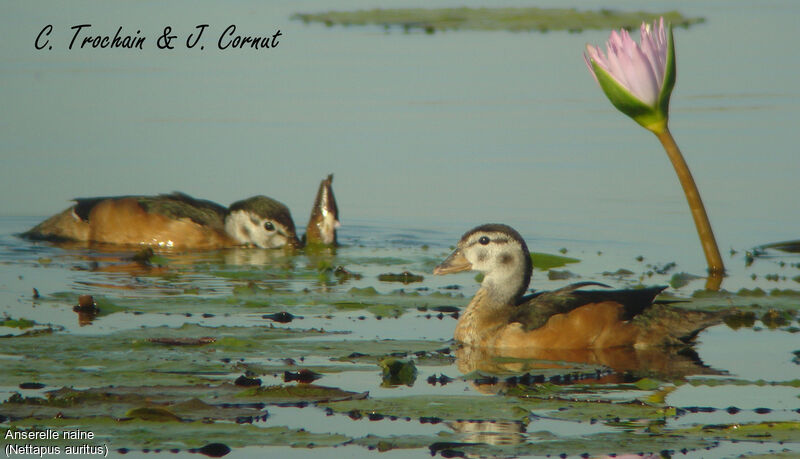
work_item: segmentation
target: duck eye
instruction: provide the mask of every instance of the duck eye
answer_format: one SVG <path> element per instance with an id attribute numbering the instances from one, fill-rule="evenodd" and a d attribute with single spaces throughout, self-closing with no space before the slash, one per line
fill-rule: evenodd
<path id="1" fill-rule="evenodd" d="M 275 228 L 272 222 L 268 221 L 264 223 L 264 226 L 265 230 L 270 231 L 274 231 L 275 229 Z"/>
<path id="2" fill-rule="evenodd" d="M 478 242 L 482 245 L 488 245 L 490 241 L 489 237 L 485 236 L 482 236 L 479 240 Z"/>

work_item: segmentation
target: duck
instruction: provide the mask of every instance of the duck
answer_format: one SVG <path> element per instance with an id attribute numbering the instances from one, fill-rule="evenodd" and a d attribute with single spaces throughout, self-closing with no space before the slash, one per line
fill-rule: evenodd
<path id="1" fill-rule="evenodd" d="M 227 208 L 212 201 L 199 199 L 180 192 L 152 196 L 127 196 L 80 198 L 74 199 L 75 204 L 19 235 L 33 241 L 97 243 L 188 249 L 212 249 L 244 246 L 269 249 L 284 248 L 301 248 L 303 244 L 298 237 L 289 208 L 284 204 L 267 196 L 259 195 L 235 202 Z M 314 231 L 308 239 L 315 242 L 336 240 L 335 232 L 338 227 L 338 209 L 330 210 L 325 211 L 332 214 L 332 225 L 321 227 L 314 223 Z M 320 183 L 319 193 L 329 197 L 326 202 L 335 202 L 331 186 L 332 174 Z M 309 227 L 314 221 L 314 214 L 322 210 L 313 209 Z"/>
<path id="2" fill-rule="evenodd" d="M 655 297 L 667 287 L 659 286 L 622 290 L 583 290 L 590 286 L 609 287 L 598 282 L 580 282 L 552 291 L 526 295 L 533 269 L 529 250 L 524 240 L 516 230 L 505 224 L 484 224 L 467 231 L 460 239 L 454 251 L 433 270 L 436 276 L 471 270 L 483 273 L 483 279 L 477 292 L 459 318 L 454 334 L 455 340 L 463 345 L 479 349 L 514 351 L 528 349 L 577 350 L 629 347 L 639 350 L 671 346 L 687 346 L 704 329 L 722 321 L 722 315 L 716 312 L 682 310 L 665 304 L 654 304 Z"/>

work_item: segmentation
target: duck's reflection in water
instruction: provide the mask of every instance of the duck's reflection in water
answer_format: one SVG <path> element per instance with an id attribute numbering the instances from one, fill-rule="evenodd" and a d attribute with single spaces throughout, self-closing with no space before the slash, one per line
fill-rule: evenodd
<path id="1" fill-rule="evenodd" d="M 461 441 L 472 443 L 479 443 L 500 446 L 517 445 L 527 441 L 526 426 L 522 421 L 455 421 L 446 423 L 453 431 L 462 435 Z"/>
<path id="2" fill-rule="evenodd" d="M 293 269 L 293 251 L 289 250 L 261 249 L 253 248 L 232 248 L 221 251 L 223 263 L 227 265 L 256 266 L 273 266 L 278 268 L 289 269 Z"/>
<path id="3" fill-rule="evenodd" d="M 590 367 L 612 369 L 610 376 L 616 375 L 617 381 L 613 378 L 604 377 L 602 382 L 621 382 L 623 378 L 638 377 L 655 377 L 668 380 L 679 379 L 692 375 L 703 374 L 719 374 L 720 372 L 705 365 L 690 347 L 663 347 L 643 349 L 624 347 L 593 349 L 558 349 L 520 348 L 499 350 L 462 346 L 455 351 L 459 371 L 465 374 L 476 371 L 502 375 L 521 374 L 535 370 L 563 368 L 566 374 Z"/>
<path id="4" fill-rule="evenodd" d="M 631 347 L 596 349 L 510 349 L 501 351 L 462 346 L 455 350 L 456 362 L 459 371 L 465 375 L 477 372 L 489 376 L 472 380 L 472 387 L 479 392 L 487 394 L 505 393 L 510 388 L 547 382 L 561 385 L 574 384 L 588 385 L 595 384 L 616 384 L 635 381 L 644 377 L 656 378 L 662 380 L 679 380 L 691 375 L 722 373 L 703 364 L 692 348 L 669 348 L 635 349 Z M 519 444 L 531 441 L 526 423 L 519 421 L 472 421 L 453 421 L 447 424 L 453 431 L 463 435 L 459 440 L 468 443 L 480 443 L 498 446 Z"/>

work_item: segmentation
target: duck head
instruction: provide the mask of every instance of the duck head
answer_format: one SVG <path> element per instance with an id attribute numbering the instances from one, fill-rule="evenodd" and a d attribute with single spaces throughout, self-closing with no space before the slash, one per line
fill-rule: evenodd
<path id="1" fill-rule="evenodd" d="M 532 270 L 531 258 L 526 243 L 517 231 L 507 225 L 497 224 L 485 224 L 466 232 L 460 239 L 454 252 L 435 268 L 433 274 L 440 275 L 472 270 L 481 272 L 484 276 L 481 287 L 493 301 L 503 304 L 516 304 L 525 292 L 530 281 Z"/>
<path id="2" fill-rule="evenodd" d="M 301 245 L 297 237 L 294 223 L 289 210 L 284 204 L 265 196 L 256 196 L 233 203 L 229 208 L 224 222 L 226 232 L 239 243 L 245 245 L 250 245 L 262 248 L 278 248 L 286 246 L 297 248 Z"/>
<path id="3" fill-rule="evenodd" d="M 336 231 L 340 226 L 338 209 L 332 187 L 333 174 L 329 174 L 320 184 L 306 230 L 305 241 L 307 245 L 337 245 Z"/>

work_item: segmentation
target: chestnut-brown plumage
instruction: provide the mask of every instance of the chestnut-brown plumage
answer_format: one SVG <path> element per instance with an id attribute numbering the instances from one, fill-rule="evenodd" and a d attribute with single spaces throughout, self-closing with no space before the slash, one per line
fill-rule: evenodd
<path id="1" fill-rule="evenodd" d="M 488 224 L 474 228 L 463 235 L 455 251 L 434 270 L 434 274 L 444 274 L 468 270 L 480 271 L 485 275 L 481 286 L 459 319 L 455 332 L 455 340 L 468 345 L 482 348 L 501 349 L 538 348 L 547 349 L 596 349 L 629 346 L 640 348 L 687 344 L 702 330 L 720 321 L 721 317 L 716 313 L 683 310 L 660 304 L 653 304 L 654 299 L 665 287 L 654 287 L 630 290 L 580 290 L 591 285 L 603 285 L 590 282 L 578 283 L 553 291 L 524 296 L 531 278 L 532 268 L 530 254 L 523 238 L 510 226 L 498 224 Z"/>
<path id="2" fill-rule="evenodd" d="M 265 248 L 276 248 L 286 246 L 300 246 L 289 209 L 281 203 L 265 196 L 257 196 L 232 204 L 229 209 L 210 201 L 196 199 L 182 193 L 153 196 L 132 196 L 81 198 L 75 199 L 76 204 L 53 216 L 21 235 L 27 239 L 60 242 L 76 241 L 80 242 L 206 249 L 248 245 Z"/>
<path id="3" fill-rule="evenodd" d="M 227 208 L 210 201 L 197 199 L 182 193 L 176 192 L 154 196 L 131 196 L 80 198 L 74 200 L 75 204 L 20 235 L 28 239 L 56 242 L 78 242 L 197 249 L 210 249 L 243 246 L 266 248 L 301 247 L 289 209 L 284 204 L 265 196 L 256 196 L 236 202 Z M 335 245 L 338 225 L 338 210 L 332 188 L 332 174 L 320 183 L 305 239 L 317 245 Z"/>

